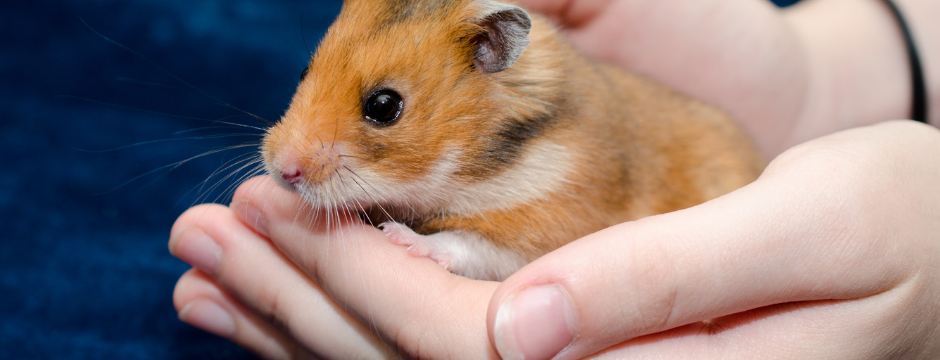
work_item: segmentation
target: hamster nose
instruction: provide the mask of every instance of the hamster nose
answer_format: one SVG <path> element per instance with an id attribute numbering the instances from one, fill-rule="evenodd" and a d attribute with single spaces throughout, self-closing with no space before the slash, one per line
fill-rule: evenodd
<path id="1" fill-rule="evenodd" d="M 303 172 L 298 168 L 292 168 L 290 169 L 286 169 L 282 171 L 281 177 L 287 182 L 291 184 L 295 184 L 300 182 L 303 177 Z"/>

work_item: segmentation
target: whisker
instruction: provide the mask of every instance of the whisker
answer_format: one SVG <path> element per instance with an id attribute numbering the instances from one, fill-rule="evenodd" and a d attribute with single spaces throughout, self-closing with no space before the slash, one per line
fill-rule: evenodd
<path id="1" fill-rule="evenodd" d="M 338 169 L 334 169 L 336 176 L 340 181 L 343 188 L 345 194 L 349 192 L 345 190 L 348 186 L 345 181 L 345 177 L 343 177 Z M 353 198 L 353 200 L 356 204 L 356 205 L 362 212 L 364 214 L 366 213 L 366 209 L 362 204 L 357 198 Z M 369 221 L 370 225 L 375 226 L 371 219 L 367 217 L 368 222 Z M 351 210 L 347 206 L 347 211 Z M 350 179 L 354 181 L 356 179 Z M 365 189 L 362 190 L 365 191 Z"/>
<path id="2" fill-rule="evenodd" d="M 369 191 L 365 189 L 361 183 L 354 178 L 350 178 L 356 185 L 360 187 L 365 194 L 370 197 L 370 200 L 382 211 L 389 221 L 395 222 L 396 221 L 392 215 L 383 207 L 381 203 L 376 200 Z M 368 185 L 368 183 L 353 171 L 347 167 L 343 165 L 343 169 L 344 169 L 352 174 L 361 180 Z M 375 226 L 371 218 L 368 217 L 368 214 L 366 214 L 369 221 L 370 225 Z"/>
<path id="3" fill-rule="evenodd" d="M 219 179 L 221 182 L 237 173 L 240 169 L 229 173 L 228 170 L 237 166 L 242 162 L 246 162 L 247 165 L 251 165 L 257 163 L 259 159 L 256 154 L 249 153 L 247 154 L 243 154 L 227 161 L 214 171 L 201 183 L 203 187 L 198 190 L 201 192 L 208 190 L 203 186 L 208 185 L 209 180 L 224 172 L 228 174 Z M 212 191 L 211 186 L 208 191 Z"/>
<path id="4" fill-rule="evenodd" d="M 248 147 L 256 147 L 256 144 L 248 144 L 246 145 L 235 145 L 223 148 L 208 151 L 183 160 L 168 164 L 146 172 L 131 179 L 107 191 L 96 194 L 101 195 L 111 193 L 133 182 L 162 171 L 166 172 L 158 177 L 159 178 L 187 163 L 200 158 L 222 152 Z M 148 186 L 158 179 L 153 180 L 144 186 Z"/>
<path id="5" fill-rule="evenodd" d="M 340 158 L 351 158 L 361 160 L 366 160 L 366 158 L 365 157 L 349 155 L 341 155 L 343 154 L 337 156 Z"/>
<path id="6" fill-rule="evenodd" d="M 127 77 L 122 77 L 120 76 L 116 78 L 120 81 L 131 83 L 148 86 L 152 87 L 172 89 L 175 90 L 182 90 L 182 88 L 162 83 L 153 82 L 136 79 Z"/>
<path id="7" fill-rule="evenodd" d="M 253 134 L 222 134 L 220 135 L 215 135 L 197 136 L 181 138 L 174 138 L 144 141 L 109 149 L 97 150 L 84 149 L 72 147 L 73 150 L 89 153 L 105 153 L 129 149 L 147 145 L 194 140 L 204 140 L 241 137 L 254 137 L 259 135 Z M 244 145 L 250 145 L 257 146 L 261 144 L 259 141 Z"/>
<path id="8" fill-rule="evenodd" d="M 242 175 L 232 181 L 212 202 L 218 203 L 223 199 L 230 198 L 241 184 L 253 177 L 264 173 L 264 167 L 262 162 L 257 158 L 255 158 L 246 163 L 218 182 L 219 184 L 232 178 L 239 173 L 244 172 Z M 218 186 L 215 186 L 209 189 L 210 194 Z M 253 169 L 245 171 L 245 169 L 254 166 Z"/>
<path id="9" fill-rule="evenodd" d="M 200 89 L 180 78 L 140 53 L 100 33 L 93 28 L 82 18 L 80 18 L 81 22 L 91 31 L 106 41 L 132 54 L 145 61 L 155 68 L 182 84 L 205 97 L 214 101 L 223 106 L 258 120 L 270 126 L 275 125 L 272 122 L 246 111 L 232 105 Z"/>
<path id="10" fill-rule="evenodd" d="M 191 206 L 201 202 L 206 199 L 215 189 L 228 179 L 237 174 L 246 168 L 259 162 L 257 155 L 249 153 L 238 156 L 228 161 L 217 169 L 204 180 L 192 188 L 186 193 L 202 193 L 194 201 Z M 208 187 L 208 182 L 213 178 L 229 169 L 239 167 L 238 169 L 221 178 L 212 185 Z M 224 197 L 224 193 L 214 200 L 217 201 Z"/>
<path id="11" fill-rule="evenodd" d="M 308 55 L 313 53 L 310 49 L 307 42 L 304 26 L 304 19 L 307 6 L 310 3 L 305 1 L 301 12 L 300 26 L 302 41 L 306 50 L 308 54 Z"/>
<path id="12" fill-rule="evenodd" d="M 356 177 L 360 179 L 363 183 L 364 184 L 370 187 L 374 192 L 379 192 L 375 188 L 359 175 L 354 171 L 348 167 L 344 166 L 344 168 Z M 416 214 L 417 210 L 415 209 L 411 203 L 406 202 L 405 205 L 410 209 L 412 214 Z M 414 219 L 414 216 L 411 217 L 412 223 Z M 390 220 L 395 221 L 395 219 L 390 218 Z M 362 190 L 367 192 L 365 189 Z"/>
<path id="13" fill-rule="evenodd" d="M 178 131 L 173 133 L 173 135 L 178 135 L 195 132 L 202 131 L 210 130 L 233 129 L 233 128 L 237 129 L 238 128 L 231 125 L 241 125 L 239 124 L 223 124 L 224 126 L 211 126 L 199 127 L 183 130 Z M 228 134 L 216 134 L 213 136 L 222 135 L 255 136 L 259 137 L 263 137 L 265 135 L 261 133 L 230 133 Z M 246 127 L 254 130 L 265 130 L 261 128 Z M 247 126 L 240 126 L 245 127 Z"/>
<path id="14" fill-rule="evenodd" d="M 73 99 L 113 108 L 126 110 L 177 119 L 201 121 L 216 123 L 226 119 L 234 118 L 236 116 L 229 116 L 218 119 L 212 119 L 189 116 L 160 112 L 131 106 L 123 105 L 72 95 L 58 95 L 57 98 L 62 98 Z M 251 128 L 260 130 L 264 130 L 264 128 L 251 127 L 243 124 L 233 123 L 226 123 L 226 124 Z"/>

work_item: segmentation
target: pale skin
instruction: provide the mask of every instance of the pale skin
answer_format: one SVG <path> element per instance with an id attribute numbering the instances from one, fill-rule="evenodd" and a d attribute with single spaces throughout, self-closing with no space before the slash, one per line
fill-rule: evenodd
<path id="1" fill-rule="evenodd" d="M 898 27 L 879 0 L 815 0 L 782 12 L 763 0 L 577 1 L 528 0 L 519 2 L 560 22 L 581 51 L 641 73 L 726 109 L 743 123 L 772 162 L 758 181 L 742 189 L 698 207 L 620 225 L 580 239 L 532 263 L 501 283 L 475 281 L 452 275 L 429 259 L 413 257 L 377 230 L 354 221 L 331 221 L 329 233 L 321 216 L 310 215 L 299 198 L 263 177 L 250 180 L 239 189 L 231 206 L 202 205 L 183 213 L 172 229 L 170 252 L 194 266 L 178 282 L 173 299 L 183 321 L 227 338 L 267 359 L 425 357 L 429 358 L 563 358 L 751 359 L 758 358 L 830 359 L 940 358 L 940 165 L 940 130 L 908 121 L 883 121 L 908 117 L 910 110 L 909 72 Z M 931 97 L 931 123 L 940 123 L 940 22 L 929 20 L 940 14 L 940 3 L 933 0 L 898 0 L 917 36 Z M 556 306 L 533 307 L 532 300 L 553 300 Z M 556 329 L 538 337 L 530 329 Z M 526 307 L 540 316 L 526 317 Z"/>

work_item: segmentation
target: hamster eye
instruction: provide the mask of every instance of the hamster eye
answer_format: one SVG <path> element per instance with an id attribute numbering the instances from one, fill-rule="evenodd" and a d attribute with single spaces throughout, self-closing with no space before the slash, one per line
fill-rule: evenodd
<path id="1" fill-rule="evenodd" d="M 301 81 L 305 80 L 309 72 L 309 67 L 305 67 L 302 72 L 300 78 Z"/>
<path id="2" fill-rule="evenodd" d="M 385 126 L 390 125 L 399 118 L 403 107 L 402 96 L 393 90 L 385 89 L 372 93 L 366 100 L 363 105 L 363 115 L 375 124 Z"/>

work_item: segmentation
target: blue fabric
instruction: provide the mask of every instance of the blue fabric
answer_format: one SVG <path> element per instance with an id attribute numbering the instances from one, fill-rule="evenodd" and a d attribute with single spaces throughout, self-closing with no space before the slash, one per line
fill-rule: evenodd
<path id="1" fill-rule="evenodd" d="M 798 0 L 773 0 L 771 1 L 777 5 L 777 6 L 784 7 L 792 5 L 800 1 Z"/>
<path id="2" fill-rule="evenodd" d="M 174 282 L 189 267 L 170 256 L 166 248 L 169 229 L 176 216 L 193 203 L 223 200 L 230 182 L 211 177 L 212 171 L 252 149 L 214 155 L 144 177 L 137 176 L 212 149 L 259 140 L 255 137 L 212 139 L 188 139 L 245 130 L 217 129 L 187 131 L 216 124 L 185 118 L 224 119 L 254 126 L 261 123 L 223 106 L 174 80 L 144 60 L 96 35 L 94 30 L 130 47 L 205 92 L 267 119 L 276 119 L 286 107 L 308 55 L 340 8 L 340 1 L 310 0 L 97 0 L 7 0 L 0 7 L 0 207 L 0 359 L 245 359 L 253 356 L 231 344 L 177 321 L 171 298 Z M 198 187 L 208 178 L 208 185 L 221 184 L 214 191 Z"/>

